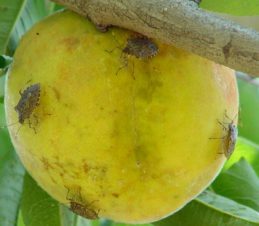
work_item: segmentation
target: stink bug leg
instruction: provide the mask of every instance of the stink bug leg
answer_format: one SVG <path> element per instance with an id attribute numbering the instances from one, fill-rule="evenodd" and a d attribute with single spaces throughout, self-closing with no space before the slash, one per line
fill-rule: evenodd
<path id="1" fill-rule="evenodd" d="M 29 128 L 32 128 L 33 129 L 35 134 L 37 133 L 36 128 L 37 127 L 33 126 L 34 123 L 33 124 L 31 120 L 33 119 L 29 118 L 28 120 Z M 34 114 L 32 116 L 35 120 L 33 121 L 35 121 L 35 125 L 37 125 L 39 121 L 38 120 L 37 116 Z"/>

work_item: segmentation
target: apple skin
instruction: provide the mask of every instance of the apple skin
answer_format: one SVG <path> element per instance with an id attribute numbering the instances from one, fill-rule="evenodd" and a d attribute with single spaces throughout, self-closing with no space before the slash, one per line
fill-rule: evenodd
<path id="1" fill-rule="evenodd" d="M 66 205 L 79 204 L 103 217 L 126 223 L 144 223 L 156 221 L 173 213 L 194 198 L 208 186 L 220 171 L 226 159 L 224 152 L 224 137 L 228 131 L 217 121 L 227 124 L 235 121 L 238 110 L 238 92 L 233 70 L 187 52 L 154 40 L 159 48 L 158 55 L 148 59 L 142 59 L 122 54 L 122 50 L 133 33 L 119 28 L 111 28 L 107 33 L 101 33 L 86 19 L 69 11 L 64 11 L 55 14 L 36 24 L 22 39 L 16 51 L 13 63 L 6 82 L 5 106 L 8 124 L 18 122 L 18 114 L 14 109 L 21 97 L 19 92 L 36 83 L 40 83 L 40 93 L 39 106 L 35 107 L 29 119 L 22 124 L 16 124 L 9 127 L 11 138 L 19 157 L 28 171 L 41 187 L 57 200 Z"/>

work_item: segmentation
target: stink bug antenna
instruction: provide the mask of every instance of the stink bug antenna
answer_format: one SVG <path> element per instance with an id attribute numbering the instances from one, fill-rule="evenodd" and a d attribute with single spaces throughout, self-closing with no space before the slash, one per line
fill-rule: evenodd
<path id="1" fill-rule="evenodd" d="M 117 45 L 117 46 L 110 50 L 106 50 L 104 51 L 110 54 L 114 52 L 112 51 L 115 51 L 117 49 L 122 50 L 123 49 L 123 45 L 119 43 L 119 42 L 115 35 L 114 34 L 113 32 L 112 36 L 115 41 Z"/>
<path id="2" fill-rule="evenodd" d="M 227 128 L 224 124 L 226 123 L 223 123 L 217 119 L 217 121 L 222 127 L 226 132 Z"/>
<path id="3" fill-rule="evenodd" d="M 235 121 L 239 114 L 239 111 L 236 113 L 233 119 L 230 118 L 227 113 L 227 111 L 226 109 L 224 114 L 225 118 L 226 118 L 231 121 L 232 124 L 234 121 Z"/>

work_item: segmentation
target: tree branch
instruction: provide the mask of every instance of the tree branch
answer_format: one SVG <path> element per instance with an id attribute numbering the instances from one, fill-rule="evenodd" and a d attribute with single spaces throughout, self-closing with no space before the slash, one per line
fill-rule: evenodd
<path id="1" fill-rule="evenodd" d="M 58 3 L 65 5 L 72 10 L 82 15 L 90 18 L 94 23 L 105 25 L 111 24 L 138 32 L 152 38 L 156 38 L 164 42 L 184 49 L 224 65 L 250 74 L 259 76 L 259 32 L 239 25 L 228 20 L 218 17 L 199 8 L 197 3 L 192 0 L 98 0 L 52 0 Z"/>

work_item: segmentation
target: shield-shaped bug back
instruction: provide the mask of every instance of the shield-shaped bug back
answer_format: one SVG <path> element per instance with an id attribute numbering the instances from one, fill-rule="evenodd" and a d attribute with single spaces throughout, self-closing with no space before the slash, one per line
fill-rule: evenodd
<path id="1" fill-rule="evenodd" d="M 152 40 L 147 37 L 140 34 L 134 34 L 136 35 L 131 35 L 127 40 L 126 45 L 122 50 L 122 57 L 124 53 L 124 55 L 123 60 L 124 58 L 124 64 L 117 70 L 116 75 L 124 68 L 128 66 L 128 60 L 125 56 L 125 55 L 137 57 L 135 58 L 139 59 L 146 60 L 151 58 L 157 55 L 159 49 L 157 45 Z M 134 70 L 134 60 L 132 63 L 132 76 L 135 81 Z"/>
<path id="2" fill-rule="evenodd" d="M 20 92 L 20 99 L 18 103 L 14 108 L 17 113 L 18 113 L 18 117 L 19 123 L 23 124 L 26 119 L 30 119 L 31 116 L 35 108 L 39 105 L 40 95 L 40 91 L 41 91 L 40 87 L 40 83 L 36 83 L 36 84 L 31 85 L 28 87 L 22 92 Z"/>
<path id="3" fill-rule="evenodd" d="M 121 51 L 126 54 L 135 56 L 136 58 L 147 59 L 157 55 L 158 51 L 158 48 L 156 44 L 150 39 L 144 36 L 141 36 L 139 35 L 135 37 L 134 36 L 129 38 L 127 41 L 126 47 Z"/>

